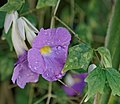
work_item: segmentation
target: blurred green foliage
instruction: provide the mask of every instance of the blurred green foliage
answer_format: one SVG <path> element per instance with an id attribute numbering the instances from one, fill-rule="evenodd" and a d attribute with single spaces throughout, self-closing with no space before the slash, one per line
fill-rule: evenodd
<path id="1" fill-rule="evenodd" d="M 34 84 L 26 84 L 28 85 L 24 88 L 26 89 L 21 89 L 17 87 L 16 86 L 15 88 L 11 82 L 11 78 L 13 70 L 14 64 L 17 58 L 13 51 L 15 51 L 11 48 L 13 47 L 11 40 L 11 30 L 6 34 L 3 32 L 4 20 L 6 12 L 9 12 L 13 10 L 18 10 L 19 16 L 24 16 L 35 26 L 39 29 L 39 27 L 42 27 L 47 28 L 50 26 L 51 18 L 53 11 L 54 6 L 55 8 L 56 2 L 58 0 L 9 0 L 8 3 L 7 3 L 0 8 L 0 24 L 1 32 L 0 37 L 1 35 L 0 46 L 0 77 L 1 85 L 5 82 L 7 82 L 11 91 L 11 96 L 13 96 L 13 103 L 9 102 L 9 104 L 34 104 L 38 101 L 41 101 L 37 104 L 46 104 L 47 97 L 43 99 L 42 99 L 48 92 L 49 82 L 45 80 L 40 76 L 39 81 L 38 83 Z M 58 10 L 56 15 L 65 23 L 75 31 L 80 39 L 85 42 L 91 47 L 95 48 L 103 45 L 105 40 L 106 32 L 108 26 L 108 22 L 111 12 L 111 8 L 113 4 L 112 0 L 61 0 L 60 3 Z M 66 65 L 68 65 L 65 70 L 72 69 L 72 70 L 76 70 L 76 72 L 81 72 L 79 71 L 85 69 L 86 70 L 92 58 L 93 58 L 92 62 L 96 63 L 97 59 L 93 57 L 93 51 L 88 47 L 84 44 L 77 45 L 79 44 L 79 43 L 78 39 L 73 35 L 72 36 L 71 44 L 70 46 L 69 53 Z M 114 86 L 120 86 L 113 82 L 115 81 L 119 82 L 118 72 L 114 71 L 115 72 L 109 70 L 104 73 L 103 69 L 98 69 L 91 73 L 86 80 L 88 83 L 88 87 L 90 87 L 88 91 L 88 98 L 92 96 L 98 91 L 98 92 L 102 92 L 103 90 L 103 86 L 105 82 L 103 78 L 104 78 L 104 74 L 106 74 L 107 78 L 110 79 L 108 82 L 111 88 L 113 88 L 113 94 L 115 94 L 119 92 L 117 87 Z M 51 104 L 77 104 L 81 101 L 84 96 L 84 94 L 79 96 L 71 97 L 67 96 L 64 92 L 62 88 L 60 83 L 56 82 L 54 82 L 52 86 L 52 92 L 54 96 L 54 97 L 51 98 Z M 56 21 L 55 22 L 55 27 L 62 26 L 63 28 L 63 26 L 60 22 Z M 114 26 L 113 24 L 113 26 L 116 30 L 117 31 L 112 31 L 112 33 L 117 32 L 115 33 L 119 33 L 118 28 L 116 28 L 117 24 Z M 84 104 L 92 104 L 93 102 L 93 98 L 87 102 Z M 80 47 L 80 51 L 73 51 L 75 50 L 78 45 Z M 118 98 L 115 104 L 119 104 L 120 103 L 120 99 Z M 108 55 L 104 57 L 109 60 L 109 53 L 105 53 Z M 76 57 L 80 60 L 76 62 L 75 62 L 74 58 Z M 72 58 L 75 63 L 74 64 L 69 62 Z M 84 69 L 81 69 L 82 65 L 84 65 Z M 5 97 L 5 101 L 9 96 Z M 113 45 L 112 44 L 115 40 L 111 43 L 111 47 Z M 119 20 L 115 22 L 118 24 Z M 118 75 L 114 78 L 111 77 L 114 76 Z M 0 95 L 5 95 L 2 93 L 0 93 Z M 71 68 L 70 65 L 74 65 Z M 67 72 L 70 73 L 74 71 L 72 71 Z M 4 100 L 4 99 L 0 99 L 0 101 Z M 114 83 L 113 85 L 110 83 Z M 93 91 L 93 87 L 95 88 Z M 5 43 L 8 42 L 8 44 Z M 92 81 L 95 80 L 95 82 Z M 8 46 L 9 43 L 9 48 Z M 75 64 L 77 63 L 78 65 Z M 63 80 L 64 82 L 64 77 Z"/>

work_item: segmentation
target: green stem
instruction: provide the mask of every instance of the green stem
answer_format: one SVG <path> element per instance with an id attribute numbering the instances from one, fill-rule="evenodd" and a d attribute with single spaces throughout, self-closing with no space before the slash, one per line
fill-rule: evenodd
<path id="1" fill-rule="evenodd" d="M 46 104 L 50 104 L 50 101 L 52 93 L 52 82 L 49 82 L 48 94 L 48 98 Z"/>
<path id="2" fill-rule="evenodd" d="M 53 15 L 51 19 L 51 23 L 50 28 L 52 28 L 54 23 L 54 17 L 56 14 L 60 1 L 61 0 L 58 0 L 58 1 L 54 10 Z"/>
<path id="3" fill-rule="evenodd" d="M 109 24 L 106 38 L 105 45 L 109 50 L 111 54 L 112 58 L 112 66 L 116 69 L 120 68 L 119 67 L 120 57 L 120 47 L 119 49 L 120 43 L 120 0 L 116 0 L 116 2 L 112 12 L 112 14 Z M 108 86 L 106 89 L 105 87 L 105 92 L 101 97 L 101 103 L 99 104 L 108 104 L 111 93 L 111 90 Z"/>
<path id="4" fill-rule="evenodd" d="M 47 95 L 44 96 L 40 99 L 33 104 L 40 104 L 40 102 L 41 102 L 49 96 Z"/>

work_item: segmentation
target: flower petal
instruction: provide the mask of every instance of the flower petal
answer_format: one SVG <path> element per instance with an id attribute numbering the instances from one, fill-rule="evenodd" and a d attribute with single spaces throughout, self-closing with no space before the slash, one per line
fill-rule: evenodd
<path id="1" fill-rule="evenodd" d="M 11 25 L 13 20 L 13 13 L 8 14 L 7 12 L 5 19 L 4 26 L 5 33 L 7 33 L 10 28 Z"/>
<path id="2" fill-rule="evenodd" d="M 86 84 L 84 80 L 87 76 L 87 73 L 83 73 L 81 74 L 72 74 L 72 80 L 74 81 L 72 85 L 70 85 L 71 87 L 72 88 L 78 92 L 82 93 L 83 90 Z M 77 94 L 74 92 L 74 91 L 67 87 L 63 86 L 63 88 L 67 95 L 72 96 Z M 67 74 L 66 78 L 69 77 Z M 66 83 L 67 83 L 67 82 L 66 81 Z"/>
<path id="3" fill-rule="evenodd" d="M 40 32 L 36 29 L 38 28 L 36 28 L 24 17 L 20 17 L 25 21 L 27 21 L 25 22 L 29 25 L 27 26 L 33 30 L 31 31 L 34 31 L 36 33 Z"/>
<path id="4" fill-rule="evenodd" d="M 36 36 L 36 34 L 31 30 L 30 29 L 26 29 L 26 36 L 28 41 L 31 46 L 32 44 L 33 40 Z"/>
<path id="5" fill-rule="evenodd" d="M 39 74 L 42 74 L 45 68 L 43 57 L 41 55 L 39 50 L 37 49 L 32 48 L 32 50 L 31 48 L 28 52 L 28 62 L 29 66 L 33 72 L 35 72 Z"/>
<path id="6" fill-rule="evenodd" d="M 78 78 L 82 80 L 80 81 L 85 81 L 83 80 L 87 77 L 88 73 L 83 73 L 79 74 L 73 74 L 72 78 L 73 77 L 74 78 Z"/>
<path id="7" fill-rule="evenodd" d="M 70 42 L 71 38 L 71 36 L 67 29 L 65 28 L 60 27 L 58 28 L 48 29 L 44 30 L 43 28 L 41 29 L 38 35 L 34 40 L 32 46 L 35 48 L 40 48 L 46 45 L 48 45 L 52 47 L 56 46 L 57 45 L 66 46 L 67 45 L 68 46 Z"/>
<path id="8" fill-rule="evenodd" d="M 81 94 L 86 84 L 86 83 L 82 81 L 83 82 L 76 83 L 72 86 L 71 87 L 75 90 Z M 76 95 L 76 93 L 72 90 L 69 88 L 65 86 L 63 86 L 63 88 L 67 95 L 72 96 Z"/>
<path id="9" fill-rule="evenodd" d="M 12 34 L 12 39 L 13 45 L 18 56 L 19 56 L 25 52 L 25 50 L 29 50 L 28 49 L 24 41 L 24 39 L 23 41 L 18 32 L 18 29 L 16 25 L 17 25 L 16 22 L 16 20 L 13 21 Z"/>
<path id="10" fill-rule="evenodd" d="M 59 47 L 55 47 L 52 49 L 52 53 L 49 54 L 51 55 L 43 55 L 45 63 L 46 68 L 43 70 L 45 70 L 43 74 L 42 75 L 46 80 L 50 81 L 54 81 L 62 77 L 63 76 L 62 72 L 61 72 L 63 67 L 65 63 L 67 54 L 66 53 L 66 49 L 62 47 L 60 48 L 61 47 L 57 48 Z"/>
<path id="11" fill-rule="evenodd" d="M 22 58 L 20 55 L 19 59 L 20 57 L 20 60 L 14 69 L 13 75 L 12 78 L 13 83 L 17 82 L 18 86 L 22 88 L 25 88 L 23 87 L 27 84 L 25 83 L 32 82 L 37 82 L 38 80 L 39 74 L 32 72 L 30 68 L 28 66 L 27 56 L 24 55 Z M 25 60 L 23 60 L 23 57 L 25 57 Z"/>
<path id="12" fill-rule="evenodd" d="M 18 18 L 20 19 L 17 19 L 17 23 L 18 31 L 22 39 L 25 40 L 25 28 L 24 30 L 25 26 L 25 23 L 23 19 L 22 18 Z"/>
<path id="13" fill-rule="evenodd" d="M 15 81 L 16 81 L 19 74 L 20 69 L 19 66 L 16 66 L 14 69 L 14 71 L 12 77 L 12 81 L 15 85 Z"/>

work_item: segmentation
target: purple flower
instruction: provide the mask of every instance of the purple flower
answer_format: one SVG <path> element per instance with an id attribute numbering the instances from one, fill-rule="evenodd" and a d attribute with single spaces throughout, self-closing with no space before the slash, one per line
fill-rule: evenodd
<path id="1" fill-rule="evenodd" d="M 86 84 L 84 80 L 87 76 L 87 73 L 82 73 L 84 74 L 75 74 L 71 76 L 72 75 L 68 75 L 66 79 L 66 83 L 70 86 L 72 87 L 70 88 L 72 88 L 81 94 Z M 63 86 L 63 88 L 66 94 L 70 96 L 73 96 L 77 94 L 74 92 L 74 91 L 67 87 Z"/>
<path id="2" fill-rule="evenodd" d="M 33 40 L 32 47 L 28 52 L 28 58 L 29 66 L 33 72 L 35 72 L 39 74 L 42 74 L 42 77 L 49 81 L 53 81 L 57 80 L 57 79 L 62 77 L 63 75 L 61 71 L 62 70 L 66 60 L 67 55 L 68 45 L 70 44 L 71 36 L 67 29 L 60 27 L 58 28 L 48 29 L 44 30 L 43 27 L 38 34 L 38 36 Z"/>
<path id="3" fill-rule="evenodd" d="M 27 52 L 26 51 L 23 55 L 19 56 L 19 58 L 15 65 L 15 66 L 12 78 L 12 82 L 15 83 L 15 81 L 20 88 L 25 88 L 23 87 L 27 84 L 25 83 L 32 82 L 37 82 L 38 80 L 39 74 L 36 73 L 31 71 L 31 70 L 28 66 L 27 56 Z"/>

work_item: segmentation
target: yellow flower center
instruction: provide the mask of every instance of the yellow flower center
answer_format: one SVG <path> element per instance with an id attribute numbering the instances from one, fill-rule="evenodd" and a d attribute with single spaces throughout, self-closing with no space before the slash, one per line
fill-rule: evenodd
<path id="1" fill-rule="evenodd" d="M 40 51 L 41 54 L 49 54 L 51 51 L 51 47 L 49 46 L 45 46 L 41 48 Z"/>

